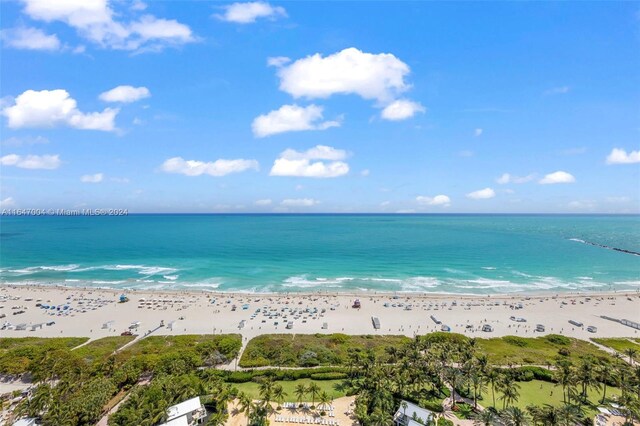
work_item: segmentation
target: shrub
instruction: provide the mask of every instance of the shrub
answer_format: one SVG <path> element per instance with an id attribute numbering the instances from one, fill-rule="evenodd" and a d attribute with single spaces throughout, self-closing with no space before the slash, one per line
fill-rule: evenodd
<path id="1" fill-rule="evenodd" d="M 329 372 L 325 373 L 315 373 L 310 375 L 310 378 L 316 380 L 336 380 L 345 379 L 347 376 L 347 374 L 342 372 Z"/>
<path id="2" fill-rule="evenodd" d="M 567 346 L 571 344 L 571 340 L 567 337 L 560 335 L 554 334 L 550 334 L 545 337 L 545 339 L 551 343 L 553 343 L 559 345 Z"/>
<path id="3" fill-rule="evenodd" d="M 449 420 L 442 417 L 440 418 L 439 418 L 437 422 L 437 426 L 454 426 L 454 423 L 450 420 Z"/>
<path id="4" fill-rule="evenodd" d="M 516 346 L 520 347 L 524 347 L 528 346 L 528 341 L 524 338 L 519 337 L 515 336 L 506 336 L 502 339 L 507 343 Z"/>

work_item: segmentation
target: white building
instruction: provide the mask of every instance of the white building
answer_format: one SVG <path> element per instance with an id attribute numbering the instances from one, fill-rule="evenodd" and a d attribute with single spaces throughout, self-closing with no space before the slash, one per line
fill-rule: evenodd
<path id="1" fill-rule="evenodd" d="M 35 418 L 23 418 L 13 423 L 13 426 L 39 426 Z"/>
<path id="2" fill-rule="evenodd" d="M 199 424 L 206 416 L 206 411 L 200 400 L 200 397 L 195 397 L 170 407 L 167 410 L 167 422 L 159 426 L 191 426 Z"/>
<path id="3" fill-rule="evenodd" d="M 429 410 L 420 407 L 410 402 L 402 401 L 398 409 L 393 418 L 395 426 L 422 426 L 431 420 L 435 421 L 435 414 Z"/>

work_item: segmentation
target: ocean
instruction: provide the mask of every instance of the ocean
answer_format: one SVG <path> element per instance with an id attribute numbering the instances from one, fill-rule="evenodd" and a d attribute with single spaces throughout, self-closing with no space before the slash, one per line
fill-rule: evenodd
<path id="1" fill-rule="evenodd" d="M 41 284 L 104 287 L 122 289 L 183 289 L 238 292 L 347 292 L 362 291 L 479 294 L 587 291 L 640 290 L 640 216 L 574 215 L 197 215 L 82 216 L 0 217 L 0 282 L 6 284 Z"/>

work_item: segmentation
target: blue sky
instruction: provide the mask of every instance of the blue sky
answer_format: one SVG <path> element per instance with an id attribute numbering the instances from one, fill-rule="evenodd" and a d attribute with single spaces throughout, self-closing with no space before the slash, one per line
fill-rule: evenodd
<path id="1" fill-rule="evenodd" d="M 97 0 L 23 0 L 0 3 L 2 16 L 0 201 L 2 208 L 121 208 L 136 212 L 429 212 L 640 213 L 640 2 L 459 2 L 261 2 L 233 3 L 197 1 L 138 2 Z"/>

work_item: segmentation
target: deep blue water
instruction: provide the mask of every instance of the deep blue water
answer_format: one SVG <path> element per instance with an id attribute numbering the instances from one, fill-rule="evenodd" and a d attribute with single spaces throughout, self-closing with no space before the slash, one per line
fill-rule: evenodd
<path id="1" fill-rule="evenodd" d="M 416 215 L 132 215 L 121 217 L 0 217 L 0 281 L 12 283 L 32 283 L 125 288 L 190 288 L 200 290 L 272 292 L 305 291 L 347 291 L 358 290 L 475 293 L 633 289 L 640 289 L 640 256 L 585 244 L 577 240 L 640 252 L 640 216 Z"/>

